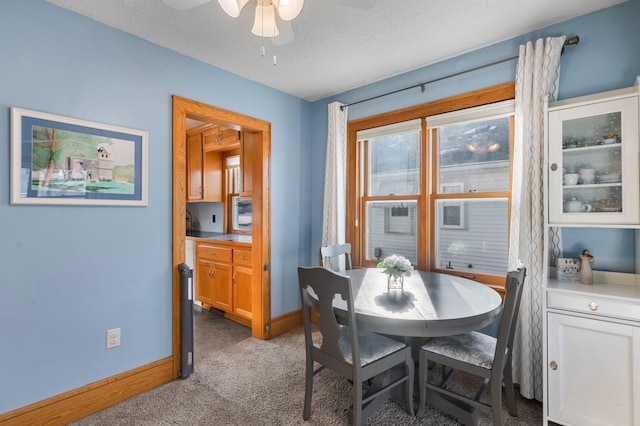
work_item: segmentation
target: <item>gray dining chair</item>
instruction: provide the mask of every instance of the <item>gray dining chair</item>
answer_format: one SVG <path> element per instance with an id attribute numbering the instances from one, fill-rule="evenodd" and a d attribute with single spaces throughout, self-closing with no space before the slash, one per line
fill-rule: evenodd
<path id="1" fill-rule="evenodd" d="M 345 243 L 343 244 L 335 244 L 321 247 L 318 253 L 319 261 L 319 265 L 329 268 L 335 271 L 345 270 L 349 270 L 352 268 L 351 263 L 351 243 Z M 340 256 L 344 256 L 344 270 L 340 266 Z"/>
<path id="2" fill-rule="evenodd" d="M 491 408 L 494 425 L 502 425 L 502 385 L 504 384 L 508 412 L 512 416 L 517 416 L 512 373 L 512 348 L 523 285 L 526 274 L 526 267 L 507 273 L 506 282 L 506 292 L 503 303 L 497 338 L 475 331 L 459 335 L 430 338 L 428 342 L 421 347 L 419 359 L 419 373 L 420 403 L 417 414 L 420 418 L 425 411 L 427 389 L 440 395 L 460 401 L 469 405 L 473 414 L 472 418 L 477 422 L 476 408 L 486 406 Z M 455 371 L 462 371 L 485 379 L 475 397 L 462 395 L 452 390 L 447 384 Z M 433 369 L 434 363 L 442 366 L 442 380 L 437 384 L 430 376 L 430 362 Z M 490 404 L 481 402 L 480 398 L 490 383 Z M 448 413 L 458 417 L 465 411 Z M 454 410 L 460 409 L 460 404 L 453 404 Z"/>
<path id="3" fill-rule="evenodd" d="M 411 355 L 411 348 L 406 344 L 372 332 L 358 331 L 354 306 L 351 282 L 350 278 L 323 267 L 298 267 L 299 286 L 302 305 L 306 355 L 305 392 L 303 419 L 308 420 L 311 414 L 311 404 L 313 388 L 313 378 L 326 367 L 351 381 L 353 385 L 352 425 L 363 425 L 366 420 L 363 415 L 363 408 L 375 398 L 404 383 L 405 406 L 409 414 L 414 416 L 413 401 L 413 389 L 414 365 Z M 402 375 L 388 383 L 384 381 L 374 381 L 385 385 L 375 391 L 369 389 L 364 393 L 363 384 L 371 379 L 384 373 L 397 366 L 404 366 Z M 345 326 L 339 323 L 333 309 L 333 302 L 336 294 L 346 302 L 347 310 L 347 318 Z M 318 314 L 319 339 L 313 340 L 310 316 L 310 309 L 314 309 Z M 314 362 L 320 365 L 314 371 Z"/>

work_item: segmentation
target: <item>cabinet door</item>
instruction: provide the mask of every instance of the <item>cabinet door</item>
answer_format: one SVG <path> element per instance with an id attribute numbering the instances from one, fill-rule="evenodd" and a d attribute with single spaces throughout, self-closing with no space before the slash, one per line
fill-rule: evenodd
<path id="1" fill-rule="evenodd" d="M 195 300 L 199 301 L 211 307 L 213 298 L 212 299 L 213 277 L 212 273 L 213 269 L 213 262 L 206 259 L 198 259 L 196 262 L 196 273 L 198 285 L 195 288 Z"/>
<path id="2" fill-rule="evenodd" d="M 596 101 L 574 105 L 550 108 L 548 119 L 549 185 L 549 223 L 554 224 L 640 224 L 638 157 L 638 96 L 632 96 L 615 99 Z"/>
<path id="3" fill-rule="evenodd" d="M 212 281 L 212 306 L 213 306 L 226 312 L 231 312 L 233 300 L 232 297 L 232 269 L 231 264 L 221 263 L 214 262 L 213 266 Z"/>
<path id="4" fill-rule="evenodd" d="M 639 341 L 640 335 L 638 327 L 604 321 L 548 312 L 548 378 L 547 411 L 549 420 L 567 425 L 639 425 L 640 418 L 633 419 L 634 411 L 638 413 L 640 396 L 637 392 L 640 375 Z"/>
<path id="5" fill-rule="evenodd" d="M 243 197 L 251 197 L 252 193 L 252 188 L 253 170 L 255 166 L 259 166 L 258 162 L 253 160 L 258 157 L 256 151 L 260 151 L 260 139 L 258 134 L 245 132 L 241 142 L 240 167 L 242 176 L 241 181 L 241 188 L 240 195 Z"/>
<path id="6" fill-rule="evenodd" d="M 215 127 L 204 132 L 203 134 L 205 151 L 212 150 L 227 150 L 232 148 L 240 143 L 241 136 L 241 132 L 233 129 Z"/>
<path id="7" fill-rule="evenodd" d="M 234 265 L 233 282 L 234 289 L 233 294 L 234 301 L 233 306 L 233 312 L 239 316 L 243 317 L 249 320 L 252 320 L 252 271 L 250 267 Z"/>
<path id="8" fill-rule="evenodd" d="M 203 155 L 203 187 L 204 189 L 203 200 L 211 202 L 223 202 L 223 158 L 221 152 L 217 151 L 206 151 Z"/>
<path id="9" fill-rule="evenodd" d="M 187 136 L 187 201 L 197 201 L 202 200 L 203 196 L 202 179 L 203 155 L 202 140 L 201 133 Z"/>

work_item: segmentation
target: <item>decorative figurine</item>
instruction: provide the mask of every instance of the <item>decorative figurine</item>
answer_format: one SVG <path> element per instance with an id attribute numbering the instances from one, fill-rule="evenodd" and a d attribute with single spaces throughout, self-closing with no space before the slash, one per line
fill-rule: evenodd
<path id="1" fill-rule="evenodd" d="M 584 249 L 580 255 L 581 261 L 581 265 L 579 275 L 579 281 L 584 284 L 590 285 L 594 284 L 593 273 L 591 267 L 591 262 L 595 258 L 589 252 L 589 250 Z"/>

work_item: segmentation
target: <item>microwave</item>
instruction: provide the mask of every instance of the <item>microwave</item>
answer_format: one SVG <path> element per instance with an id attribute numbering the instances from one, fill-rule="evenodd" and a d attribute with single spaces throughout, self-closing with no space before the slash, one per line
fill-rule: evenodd
<path id="1" fill-rule="evenodd" d="M 251 232 L 252 230 L 252 200 L 249 198 L 244 198 L 237 196 L 233 196 L 231 201 L 232 205 L 231 213 L 232 217 L 232 231 Z"/>

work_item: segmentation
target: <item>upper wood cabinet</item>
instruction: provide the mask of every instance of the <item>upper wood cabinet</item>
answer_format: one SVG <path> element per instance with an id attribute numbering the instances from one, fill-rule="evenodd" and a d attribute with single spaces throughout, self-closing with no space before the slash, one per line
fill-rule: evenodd
<path id="1" fill-rule="evenodd" d="M 231 148 L 238 147 L 241 141 L 242 132 L 232 129 L 226 128 L 222 128 L 218 126 L 215 126 L 203 131 L 204 151 L 215 150 L 227 150 Z"/>
<path id="2" fill-rule="evenodd" d="M 256 158 L 261 158 L 260 146 L 261 139 L 259 134 L 245 132 L 244 136 L 240 145 L 241 150 L 240 155 L 240 167 L 242 176 L 241 180 L 240 197 L 251 197 L 253 184 L 252 183 L 254 167 L 261 165 Z"/>
<path id="3" fill-rule="evenodd" d="M 196 134 L 187 135 L 187 201 L 199 201 L 203 199 L 202 178 L 203 159 L 202 138 L 202 134 L 198 133 Z"/>
<path id="4" fill-rule="evenodd" d="M 219 131 L 219 127 L 207 125 L 191 129 L 187 132 L 187 202 L 197 201 L 222 202 L 224 198 L 223 185 L 223 157 L 221 147 L 216 141 L 212 146 L 211 135 L 207 136 L 211 131 L 224 136 L 225 131 Z M 227 150 L 239 145 L 239 136 L 240 132 L 232 131 L 225 141 Z M 231 141 L 234 137 L 232 132 L 235 132 L 235 142 Z"/>

